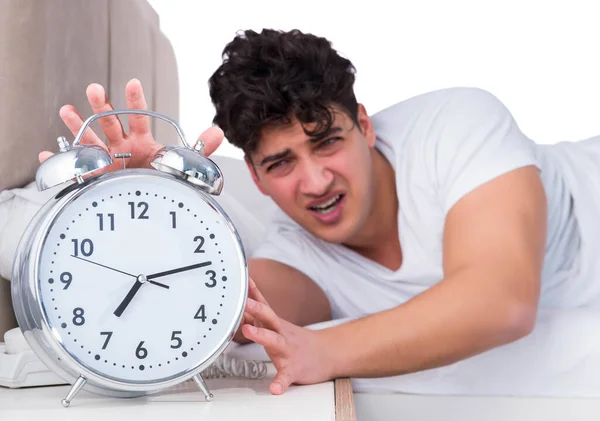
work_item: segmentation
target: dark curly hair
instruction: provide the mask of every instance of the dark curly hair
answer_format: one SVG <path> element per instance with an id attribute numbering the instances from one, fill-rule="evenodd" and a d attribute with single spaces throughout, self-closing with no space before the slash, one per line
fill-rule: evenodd
<path id="1" fill-rule="evenodd" d="M 294 116 L 302 123 L 306 134 L 310 136 L 319 136 L 328 132 L 333 122 L 336 108 L 348 114 L 356 125 L 358 104 L 353 89 L 355 78 L 355 68 L 349 60 L 340 56 L 327 39 L 295 30 L 286 32 L 263 28 L 261 34 L 251 30 L 242 31 L 222 51 L 223 62 L 209 80 L 209 90 L 216 112 L 213 122 L 223 130 L 228 141 L 243 150 L 247 156 L 256 150 L 261 131 L 266 127 L 289 124 Z M 306 123 L 316 123 L 314 129 L 310 131 L 306 128 Z"/>

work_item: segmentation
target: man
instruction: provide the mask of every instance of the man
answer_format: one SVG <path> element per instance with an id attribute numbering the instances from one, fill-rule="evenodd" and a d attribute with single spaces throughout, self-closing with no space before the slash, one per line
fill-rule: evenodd
<path id="1" fill-rule="evenodd" d="M 431 92 L 403 101 L 370 117 L 353 94 L 354 70 L 351 62 L 337 54 L 326 39 L 298 32 L 263 31 L 244 31 L 225 47 L 223 63 L 210 78 L 210 94 L 216 110 L 215 125 L 200 136 L 206 143 L 206 155 L 214 151 L 225 137 L 245 152 L 246 164 L 258 188 L 281 208 L 270 226 L 266 241 L 249 261 L 251 284 L 244 322 L 235 338 L 237 342 L 252 341 L 263 345 L 279 371 L 271 386 L 271 393 L 281 394 L 292 384 L 311 384 L 337 377 L 385 377 L 446 365 L 528 336 L 534 327 L 538 306 L 567 307 L 589 303 L 597 298 L 598 288 L 584 281 L 594 266 L 582 244 L 583 224 L 593 227 L 582 208 L 593 203 L 577 190 L 574 160 L 579 159 L 583 171 L 593 166 L 592 143 L 550 148 L 537 145 L 522 134 L 508 110 L 492 95 L 479 89 L 457 88 Z M 129 167 L 146 167 L 159 146 L 151 136 L 147 117 L 131 115 L 129 134 L 125 134 L 116 116 L 100 120 L 111 152 L 134 152 Z M 95 114 L 112 109 L 101 86 L 90 85 L 86 93 Z M 140 83 L 134 79 L 125 87 L 129 109 L 147 108 Z M 63 106 L 60 115 L 73 134 L 79 130 L 83 120 L 72 106 Z M 316 332 L 300 326 L 347 316 L 356 320 Z M 90 130 L 82 143 L 103 144 Z M 46 159 L 51 152 L 41 152 L 40 161 Z"/>

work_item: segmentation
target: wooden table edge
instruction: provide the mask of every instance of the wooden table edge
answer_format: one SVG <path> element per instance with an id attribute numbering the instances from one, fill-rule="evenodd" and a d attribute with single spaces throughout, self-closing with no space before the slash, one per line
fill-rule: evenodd
<path id="1" fill-rule="evenodd" d="M 334 380 L 335 400 L 335 421 L 356 421 L 356 413 L 354 403 L 352 384 L 350 378 L 340 378 Z"/>

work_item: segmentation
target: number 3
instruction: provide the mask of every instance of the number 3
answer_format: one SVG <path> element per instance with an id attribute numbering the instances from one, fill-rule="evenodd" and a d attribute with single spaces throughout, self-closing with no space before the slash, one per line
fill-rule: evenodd
<path id="1" fill-rule="evenodd" d="M 212 270 L 208 270 L 206 273 L 206 275 L 210 275 L 210 279 L 211 283 L 209 284 L 208 282 L 204 284 L 208 287 L 211 288 L 216 286 L 216 272 Z"/>

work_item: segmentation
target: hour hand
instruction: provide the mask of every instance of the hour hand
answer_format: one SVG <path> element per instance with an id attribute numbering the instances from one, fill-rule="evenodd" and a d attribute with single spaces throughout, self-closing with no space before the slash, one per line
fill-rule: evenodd
<path id="1" fill-rule="evenodd" d="M 120 317 L 129 304 L 133 298 L 137 293 L 143 284 L 138 278 L 126 296 L 114 312 L 114 316 Z"/>
<path id="2" fill-rule="evenodd" d="M 205 261 L 207 262 L 203 262 L 191 265 L 170 270 L 162 272 L 155 273 L 147 276 L 148 282 L 152 282 L 149 280 L 177 273 L 194 269 L 206 266 L 209 266 L 213 263 L 210 261 Z"/>

